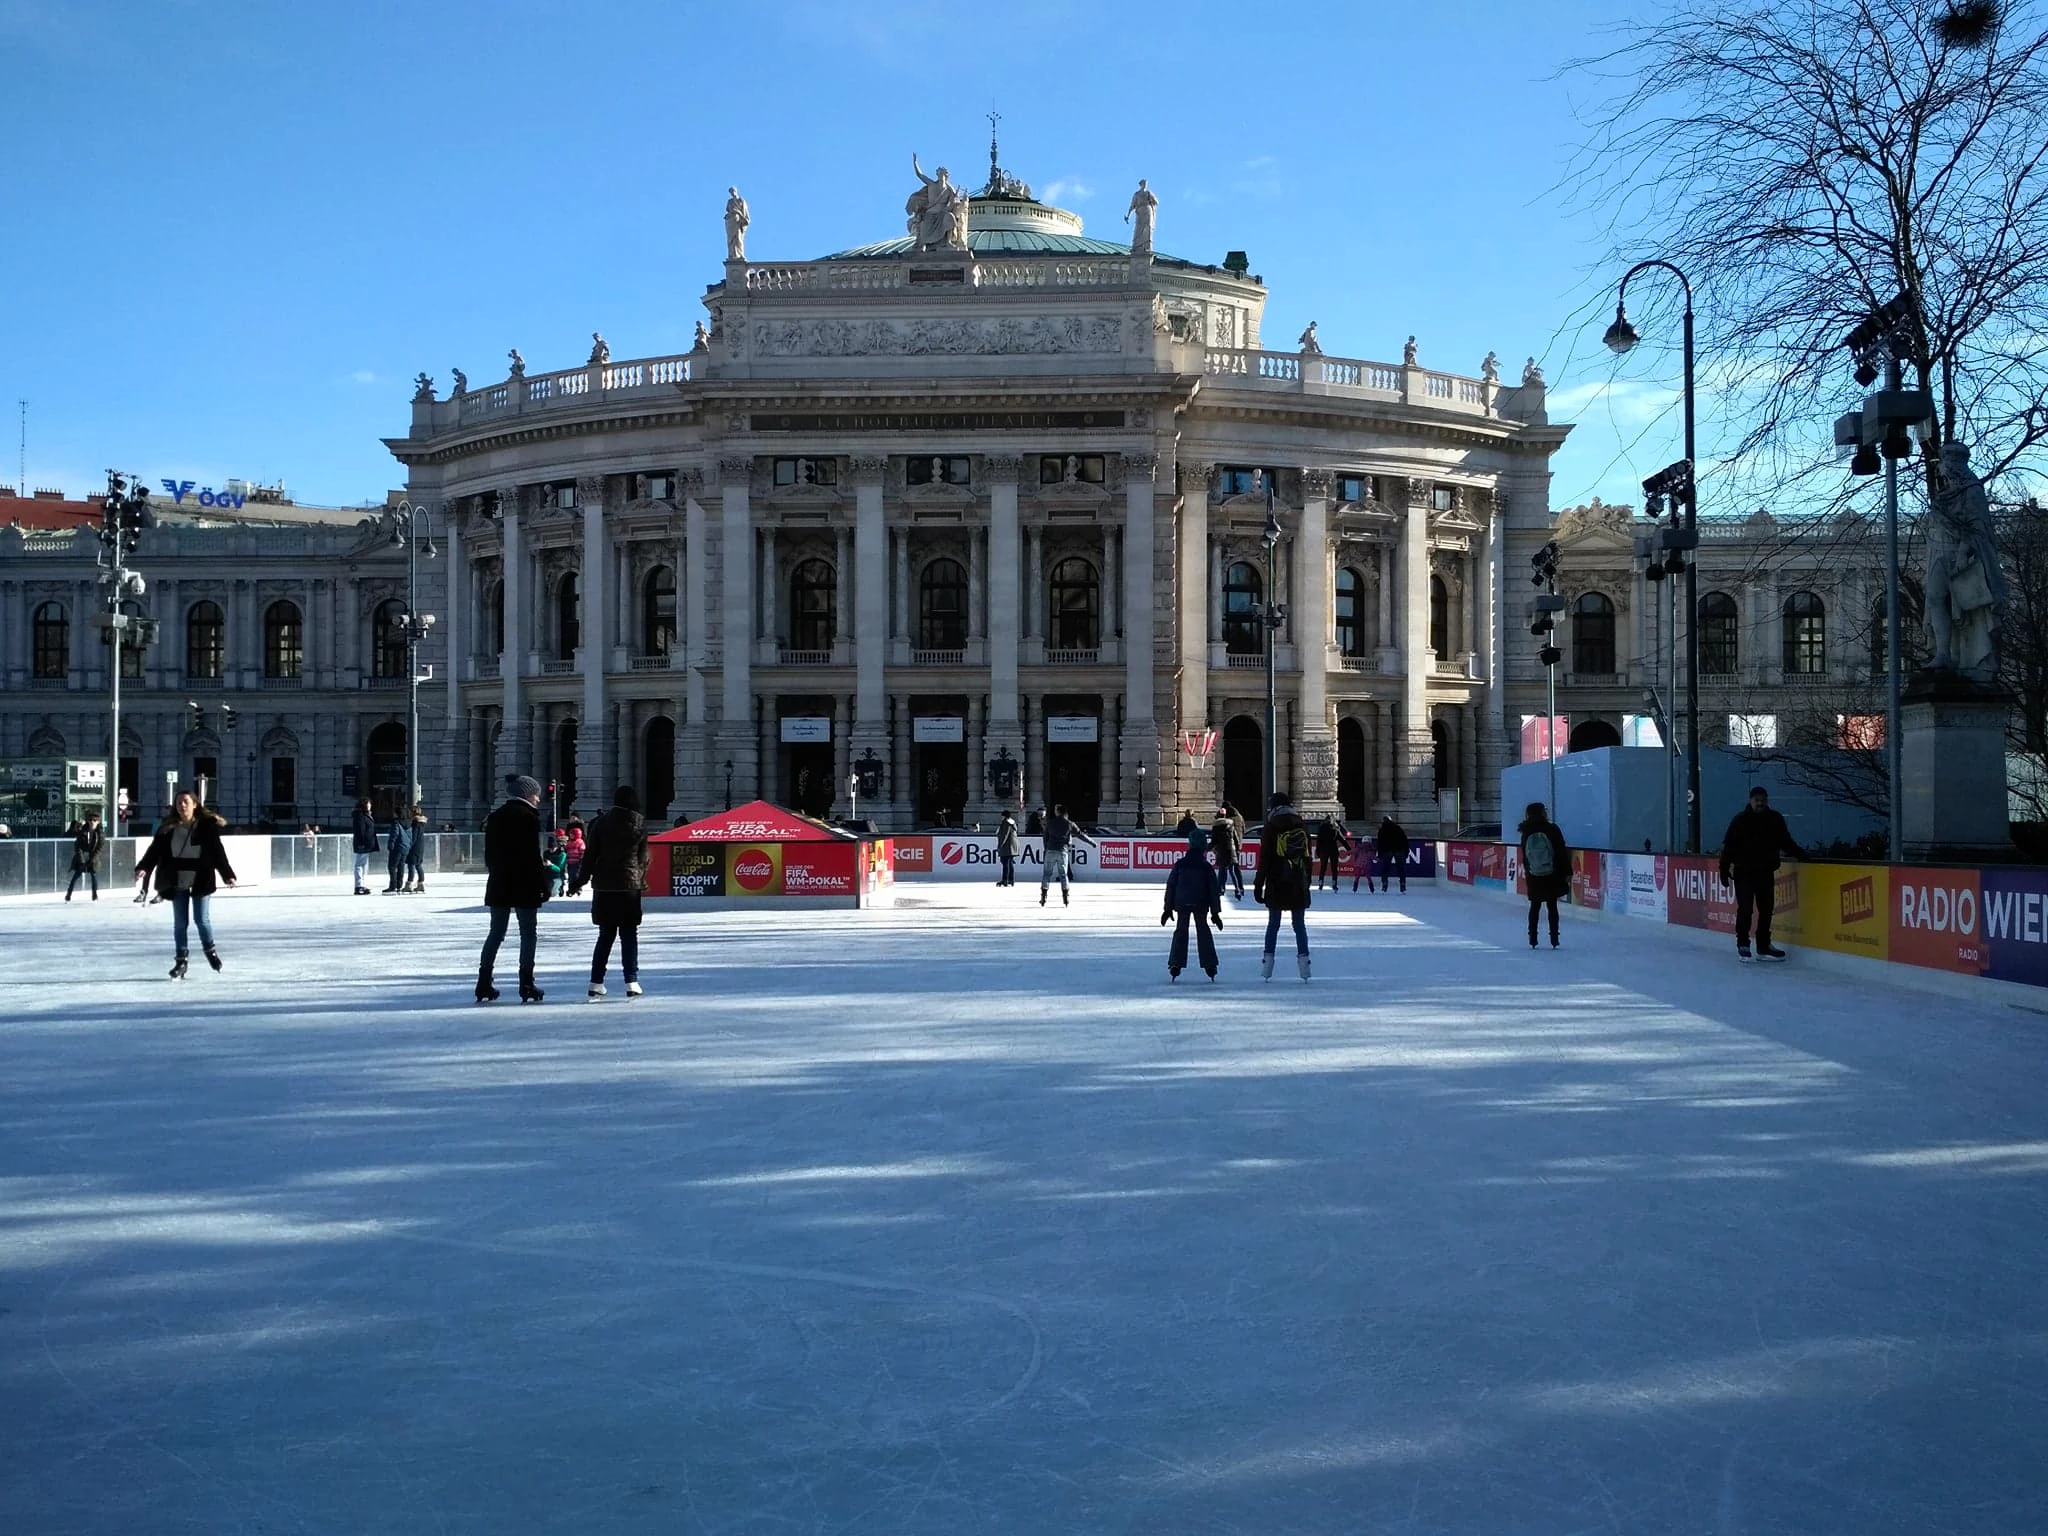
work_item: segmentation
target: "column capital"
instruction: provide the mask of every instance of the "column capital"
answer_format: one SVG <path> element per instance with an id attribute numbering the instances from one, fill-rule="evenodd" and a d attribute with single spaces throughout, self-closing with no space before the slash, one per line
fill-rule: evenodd
<path id="1" fill-rule="evenodd" d="M 578 476 L 576 483 L 579 509 L 592 504 L 602 506 L 606 478 L 602 475 Z"/>
<path id="2" fill-rule="evenodd" d="M 1021 470 L 1022 460 L 1021 456 L 1016 454 L 991 454 L 984 456 L 984 465 L 990 477 L 1013 480 L 1017 478 Z"/>
<path id="3" fill-rule="evenodd" d="M 1316 468 L 1304 468 L 1300 470 L 1302 496 L 1306 499 L 1328 500 L 1332 488 L 1332 476 L 1329 470 Z"/>
<path id="4" fill-rule="evenodd" d="M 1211 461 L 1182 458 L 1177 464 L 1181 487 L 1184 491 L 1198 488 L 1206 492 L 1210 487 L 1216 465 Z"/>
<path id="5" fill-rule="evenodd" d="M 719 457 L 717 463 L 721 481 L 734 481 L 743 484 L 748 481 L 751 475 L 754 461 L 752 456 L 732 455 Z"/>
<path id="6" fill-rule="evenodd" d="M 705 476 L 702 467 L 690 467 L 682 470 L 679 476 L 685 499 L 702 496 L 705 486 Z"/>
<path id="7" fill-rule="evenodd" d="M 1434 482 L 1427 478 L 1410 476 L 1405 479 L 1405 486 L 1410 506 L 1428 505 Z"/>
<path id="8" fill-rule="evenodd" d="M 1150 479 L 1155 476 L 1158 465 L 1158 455 L 1154 452 L 1127 452 L 1122 455 L 1126 476 L 1139 479 Z"/>
<path id="9" fill-rule="evenodd" d="M 854 475 L 859 479 L 874 481 L 882 478 L 886 472 L 888 461 L 886 456 L 863 455 L 852 458 L 852 467 Z"/>

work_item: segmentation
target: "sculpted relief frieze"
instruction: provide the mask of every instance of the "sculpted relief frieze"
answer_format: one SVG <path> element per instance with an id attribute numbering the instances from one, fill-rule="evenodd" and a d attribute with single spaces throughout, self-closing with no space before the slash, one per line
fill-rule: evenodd
<path id="1" fill-rule="evenodd" d="M 1117 316 L 1065 316 L 1059 317 L 889 321 L 812 320 L 757 323 L 754 329 L 754 349 L 759 357 L 837 357 L 943 355 L 1009 355 L 1075 353 L 1121 353 L 1123 346 L 1123 324 Z"/>

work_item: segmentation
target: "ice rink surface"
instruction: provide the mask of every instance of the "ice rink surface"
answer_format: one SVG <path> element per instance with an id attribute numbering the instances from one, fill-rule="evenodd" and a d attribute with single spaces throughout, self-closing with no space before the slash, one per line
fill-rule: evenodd
<path id="1" fill-rule="evenodd" d="M 1320 898 L 1311 915 L 1316 980 L 1257 980 L 1255 913 L 1225 916 L 1223 984 L 1165 982 L 1156 888 L 1094 885 L 1042 912 L 1031 887 L 906 886 L 897 911 L 655 917 L 644 931 L 645 999 L 584 1004 L 587 912 L 543 912 L 541 1007 L 471 1002 L 481 882 L 448 880 L 426 898 L 240 891 L 215 902 L 227 971 L 169 983 L 168 907 L 0 902 L 0 1529 L 13 1536 L 185 1533 L 1358 1533 L 2028 1533 L 2048 1531 L 2048 1020 L 1785 968 L 1751 968 L 1638 923 L 1572 921 L 1560 953 L 1525 949 L 1517 910 L 1468 894 Z"/>

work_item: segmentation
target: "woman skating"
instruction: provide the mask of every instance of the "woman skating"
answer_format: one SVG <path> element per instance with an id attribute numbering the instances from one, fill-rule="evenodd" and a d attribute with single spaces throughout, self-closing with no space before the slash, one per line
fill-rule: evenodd
<path id="1" fill-rule="evenodd" d="M 71 876 L 64 899 L 70 901 L 82 876 L 89 880 L 92 901 L 99 898 L 97 868 L 104 841 L 99 811 L 89 811 L 83 823 L 77 826 L 74 835 L 74 852 L 71 863 Z"/>
<path id="2" fill-rule="evenodd" d="M 642 895 L 648 864 L 648 838 L 637 792 L 623 784 L 615 790 L 612 808 L 596 818 L 587 828 L 581 861 L 569 894 L 574 895 L 586 884 L 592 888 L 592 920 L 599 930 L 592 957 L 588 996 L 592 1001 L 605 996 L 605 976 L 615 938 L 619 945 L 624 991 L 629 998 L 643 995 L 638 978 L 637 930 L 642 918 Z"/>
<path id="3" fill-rule="evenodd" d="M 187 974 L 189 923 L 196 919 L 202 949 L 210 966 L 217 972 L 223 968 L 210 923 L 210 901 L 218 881 L 232 887 L 237 882 L 221 841 L 222 819 L 201 807 L 191 791 L 182 791 L 135 868 L 139 883 L 153 876 L 156 894 L 169 899 L 173 906 L 175 961 L 169 975 L 178 980 Z"/>

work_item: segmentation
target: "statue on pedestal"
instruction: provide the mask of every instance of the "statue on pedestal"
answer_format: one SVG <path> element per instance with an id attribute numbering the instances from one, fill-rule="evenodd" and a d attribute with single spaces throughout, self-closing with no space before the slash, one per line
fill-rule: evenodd
<path id="1" fill-rule="evenodd" d="M 735 186 L 728 186 L 729 194 L 724 213 L 724 221 L 728 262 L 745 260 L 745 233 L 750 223 L 750 210 Z"/>
<path id="2" fill-rule="evenodd" d="M 597 366 L 610 364 L 611 356 L 609 345 L 600 333 L 594 331 L 592 335 L 593 345 L 588 361 L 589 365 Z"/>
<path id="3" fill-rule="evenodd" d="M 509 350 L 508 355 L 510 363 L 510 377 L 515 380 L 524 378 L 526 371 L 526 365 L 523 357 L 516 347 Z"/>
<path id="4" fill-rule="evenodd" d="M 1533 356 L 1526 361 L 1522 376 L 1522 387 L 1527 388 L 1545 386 L 1544 372 Z"/>
<path id="5" fill-rule="evenodd" d="M 692 352 L 704 352 L 709 350 L 710 337 L 704 322 L 700 320 L 696 322 L 692 348 Z"/>
<path id="6" fill-rule="evenodd" d="M 947 168 L 939 166 L 936 177 L 926 177 L 913 153 L 913 169 L 922 185 L 906 202 L 907 228 L 918 252 L 943 250 L 964 251 L 968 249 L 968 197 L 962 190 L 951 182 Z"/>
<path id="7" fill-rule="evenodd" d="M 1941 448 L 1941 486 L 1933 498 L 1924 589 L 1928 620 L 1933 633 L 1932 669 L 1953 671 L 1975 681 L 1992 684 L 1997 678 L 1996 628 L 2007 590 L 1984 483 L 1968 468 L 1969 446 L 1949 440 Z"/>
<path id="8" fill-rule="evenodd" d="M 422 372 L 415 376 L 415 393 L 412 399 L 413 403 L 433 402 L 435 395 L 435 387 L 431 377 Z"/>
<path id="9" fill-rule="evenodd" d="M 451 397 L 458 398 L 468 393 L 466 374 L 459 368 L 451 368 L 452 382 Z"/>
<path id="10" fill-rule="evenodd" d="M 1405 343 L 1403 353 L 1403 367 L 1413 368 L 1418 366 L 1418 353 L 1417 338 L 1412 334 Z"/>
<path id="11" fill-rule="evenodd" d="M 1483 382 L 1491 384 L 1498 384 L 1500 376 L 1497 354 L 1490 350 L 1481 363 L 1481 377 Z"/>
<path id="12" fill-rule="evenodd" d="M 1312 320 L 1298 339 L 1299 352 L 1304 355 L 1322 355 L 1323 351 L 1319 342 L 1317 322 Z"/>
<path id="13" fill-rule="evenodd" d="M 1151 193 L 1146 179 L 1142 178 L 1128 205 L 1125 221 L 1133 224 L 1131 252 L 1134 256 L 1152 254 L 1154 226 L 1158 201 L 1156 194 Z"/>

